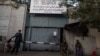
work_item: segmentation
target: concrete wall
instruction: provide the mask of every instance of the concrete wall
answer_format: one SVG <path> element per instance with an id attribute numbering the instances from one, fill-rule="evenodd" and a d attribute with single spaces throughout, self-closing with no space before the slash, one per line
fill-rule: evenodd
<path id="1" fill-rule="evenodd" d="M 7 38 L 7 39 L 15 34 L 19 29 L 24 30 L 23 27 L 24 29 L 25 18 L 26 14 L 25 16 L 26 10 L 26 6 L 25 5 L 21 5 L 18 9 L 11 7 L 13 6 L 7 5 L 0 5 L 0 35 L 8 37 Z"/>
<path id="2" fill-rule="evenodd" d="M 6 0 L 3 2 L 0 1 L 0 4 L 11 4 L 11 0 Z"/>
<path id="3" fill-rule="evenodd" d="M 100 56 L 100 32 L 98 32 L 98 30 L 93 28 L 89 28 L 90 33 L 88 34 L 91 36 L 95 37 L 96 39 L 96 47 L 97 55 L 99 55 Z"/>
<path id="4" fill-rule="evenodd" d="M 8 6 L 0 5 L 0 35 L 3 36 L 7 36 L 8 29 L 9 25 L 9 20 L 11 16 L 10 13 L 11 15 L 11 6 Z"/>
<path id="5" fill-rule="evenodd" d="M 68 41 L 68 47 L 69 45 L 68 49 L 73 52 L 75 53 L 75 46 L 76 40 L 79 40 L 83 47 L 84 54 L 89 55 L 91 55 L 92 51 L 96 49 L 96 38 L 92 37 L 84 37 L 84 41 L 82 38 L 83 37 L 76 36 L 72 33 L 65 30 L 64 32 L 65 34 L 64 33 L 67 43 Z"/>
<path id="6" fill-rule="evenodd" d="M 24 34 L 24 27 L 25 29 L 24 25 L 25 27 L 25 22 L 26 10 L 27 6 L 26 5 L 22 5 L 17 9 L 13 7 L 10 5 L 0 5 L 0 35 L 7 37 L 6 38 L 6 40 L 10 38 L 20 29 L 23 31 L 22 33 Z M 0 42 L 2 45 L 0 45 L 2 48 L 3 50 L 3 43 Z"/>
<path id="7" fill-rule="evenodd" d="M 95 29 L 89 28 L 89 34 L 88 32 L 89 36 L 90 37 L 85 37 L 83 41 L 82 37 L 77 36 L 70 32 L 66 30 L 64 32 L 64 38 L 65 36 L 67 43 L 68 41 L 69 50 L 75 53 L 75 46 L 76 40 L 79 40 L 80 41 L 82 45 L 84 50 L 84 54 L 89 55 L 91 55 L 92 51 L 96 50 L 98 55 L 99 55 L 100 51 L 100 36 L 99 38 L 100 34 L 97 30 L 98 29 Z M 69 24 L 74 23 L 79 21 L 81 19 L 69 19 Z"/>
<path id="8" fill-rule="evenodd" d="M 85 54 L 90 55 L 91 55 L 92 51 L 96 50 L 98 56 L 100 55 L 100 32 L 97 31 L 99 30 L 92 28 L 89 27 L 89 34 L 88 32 L 89 36 L 90 37 L 85 37 L 84 41 L 83 39 L 82 41 L 82 37 L 76 36 L 72 33 L 65 30 L 64 33 L 64 35 L 68 43 L 69 49 L 70 50 L 74 52 L 75 52 L 75 44 L 77 39 L 80 41 L 83 47 L 84 51 Z M 72 22 L 70 18 L 69 23 L 73 23 L 77 21 L 72 20 Z"/>
<path id="9" fill-rule="evenodd" d="M 12 7 L 11 12 L 11 18 L 9 20 L 10 24 L 9 22 L 8 34 L 7 37 L 9 38 L 13 36 L 16 32 L 18 32 L 19 29 L 24 30 L 24 26 L 26 13 L 26 7 L 27 6 L 23 5 L 21 6 L 17 9 Z M 23 31 L 23 33 L 24 33 L 24 32 Z"/>
<path id="10" fill-rule="evenodd" d="M 70 19 L 68 20 L 69 24 L 77 22 L 79 22 L 80 19 Z"/>

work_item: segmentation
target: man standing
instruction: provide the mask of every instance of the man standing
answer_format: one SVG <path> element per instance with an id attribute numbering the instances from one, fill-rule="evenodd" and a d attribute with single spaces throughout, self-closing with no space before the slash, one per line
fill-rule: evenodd
<path id="1" fill-rule="evenodd" d="M 15 51 L 15 54 L 17 54 L 20 47 L 20 43 L 22 42 L 22 35 L 21 30 L 18 30 L 18 31 L 12 38 L 16 37 L 15 38 L 14 45 L 11 53 L 12 55 Z"/>
<path id="2" fill-rule="evenodd" d="M 75 49 L 76 47 L 76 56 L 83 56 L 83 49 L 81 43 L 80 44 L 79 40 L 76 40 Z"/>

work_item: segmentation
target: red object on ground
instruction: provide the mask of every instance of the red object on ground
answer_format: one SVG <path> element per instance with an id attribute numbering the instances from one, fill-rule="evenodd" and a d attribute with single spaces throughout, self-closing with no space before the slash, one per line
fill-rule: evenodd
<path id="1" fill-rule="evenodd" d="M 92 54 L 92 56 L 96 56 L 96 51 L 93 51 Z"/>

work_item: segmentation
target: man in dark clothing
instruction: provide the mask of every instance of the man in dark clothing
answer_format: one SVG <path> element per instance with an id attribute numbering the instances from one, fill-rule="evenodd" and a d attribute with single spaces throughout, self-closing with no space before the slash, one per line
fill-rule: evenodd
<path id="1" fill-rule="evenodd" d="M 64 40 L 61 46 L 61 48 L 62 56 L 68 56 L 68 45 L 66 41 L 67 40 Z"/>
<path id="2" fill-rule="evenodd" d="M 83 56 L 83 49 L 81 43 L 80 44 L 79 40 L 75 40 L 77 41 L 75 45 L 76 52 L 76 56 Z"/>
<path id="3" fill-rule="evenodd" d="M 13 54 L 15 51 L 15 54 L 17 54 L 20 47 L 20 43 L 22 42 L 22 35 L 21 30 L 18 30 L 18 34 L 17 32 L 12 38 L 16 37 L 15 38 L 14 45 L 11 53 Z"/>

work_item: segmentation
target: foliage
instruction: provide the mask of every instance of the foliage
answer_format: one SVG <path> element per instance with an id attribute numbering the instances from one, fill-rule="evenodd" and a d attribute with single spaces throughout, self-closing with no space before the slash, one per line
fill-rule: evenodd
<path id="1" fill-rule="evenodd" d="M 75 19 L 80 18 L 81 19 L 80 22 L 84 24 L 86 24 L 93 27 L 98 28 L 100 28 L 100 0 L 70 0 L 72 3 L 73 4 L 69 4 L 67 3 L 64 5 L 71 5 L 71 6 L 67 6 L 68 9 L 66 13 L 65 12 L 66 16 L 68 16 L 70 18 Z M 75 3 L 79 3 L 75 6 L 73 6 Z M 68 1 L 69 1 L 69 0 L 65 0 Z"/>

